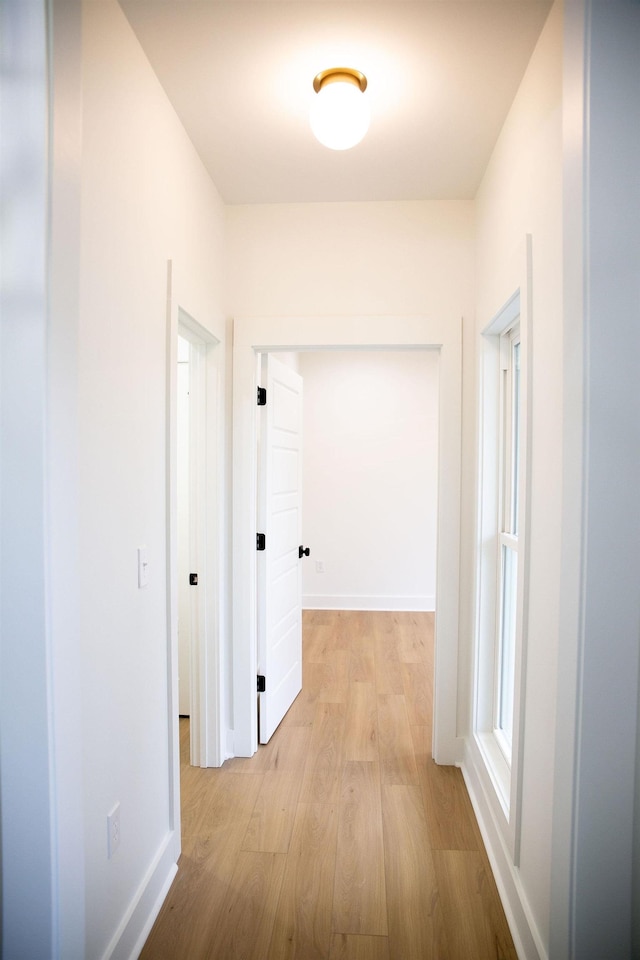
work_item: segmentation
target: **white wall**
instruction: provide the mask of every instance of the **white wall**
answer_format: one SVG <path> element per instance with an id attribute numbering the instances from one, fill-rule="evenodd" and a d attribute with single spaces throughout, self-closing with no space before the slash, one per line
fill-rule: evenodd
<path id="1" fill-rule="evenodd" d="M 525 928 L 530 924 L 535 944 L 529 940 L 527 956 L 546 953 L 549 941 L 552 808 L 554 769 L 555 711 L 561 541 L 562 432 L 562 151 L 562 7 L 554 4 L 492 156 L 477 197 L 477 343 L 482 330 L 521 283 L 524 270 L 524 242 L 527 232 L 533 236 L 532 315 L 531 319 L 532 379 L 531 385 L 532 459 L 529 606 L 522 774 L 521 847 L 519 868 L 514 868 L 496 832 L 492 846 L 502 860 L 505 876 Z M 495 821 L 490 789 L 472 768 L 475 755 L 472 750 L 469 774 L 481 813 L 489 828 Z"/>
<path id="2" fill-rule="evenodd" d="M 320 352 L 300 353 L 299 370 L 304 380 L 303 538 L 312 556 L 303 562 L 303 603 L 306 608 L 345 609 L 435 610 L 435 567 L 438 439 L 438 352 L 416 351 L 391 353 L 378 351 Z M 317 572 L 316 562 L 321 561 L 325 572 Z"/>
<path id="3" fill-rule="evenodd" d="M 468 202 L 390 202 L 386 203 L 340 203 L 234 206 L 226 208 L 228 235 L 227 260 L 227 304 L 229 314 L 239 316 L 414 315 L 469 317 L 472 309 L 472 255 L 473 205 Z"/>
<path id="4" fill-rule="evenodd" d="M 77 669 L 84 741 L 84 810 L 86 890 L 86 958 L 96 958 L 115 947 L 117 956 L 130 952 L 171 870 L 177 838 L 171 838 L 167 648 L 167 505 L 166 501 L 167 345 L 167 261 L 171 258 L 181 307 L 224 342 L 221 306 L 223 226 L 223 206 L 115 0 L 83 5 L 84 117 L 82 171 L 82 227 L 78 397 L 79 439 L 80 622 L 83 660 Z M 117 801 L 121 810 L 121 847 L 110 861 L 106 849 L 106 815 Z M 136 548 L 148 547 L 150 585 L 138 590 Z M 127 911 L 139 906 L 127 926 Z"/>

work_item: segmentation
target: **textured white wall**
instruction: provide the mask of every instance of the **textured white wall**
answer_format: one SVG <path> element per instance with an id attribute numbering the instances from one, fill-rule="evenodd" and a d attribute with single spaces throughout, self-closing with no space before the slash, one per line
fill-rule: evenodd
<path id="1" fill-rule="evenodd" d="M 303 603 L 308 608 L 434 610 L 437 486 L 438 352 L 333 351 L 300 353 L 299 369 L 304 381 L 303 539 L 313 552 L 303 565 Z M 323 561 L 324 573 L 316 572 L 316 561 Z"/>
<path id="2" fill-rule="evenodd" d="M 521 858 L 519 873 L 523 892 L 542 943 L 548 944 L 550 905 L 550 877 L 557 647 L 559 642 L 559 594 L 561 539 L 562 442 L 562 160 L 562 7 L 556 2 L 544 28 L 491 159 L 477 198 L 477 332 L 482 330 L 519 285 L 523 270 L 524 237 L 529 232 L 533 237 L 533 302 L 531 330 L 533 344 L 532 399 L 533 406 L 530 595 L 526 689 Z"/>
<path id="3" fill-rule="evenodd" d="M 224 330 L 220 330 L 223 227 L 223 206 L 115 0 L 84 4 L 84 99 L 81 278 L 79 349 L 79 439 L 80 619 L 83 653 L 79 668 L 84 742 L 84 819 L 86 858 L 87 959 L 103 956 L 166 840 L 169 827 L 167 677 L 166 518 L 165 469 L 166 448 L 167 260 L 172 259 L 188 313 L 224 341 Z M 106 816 L 117 801 L 121 809 L 121 847 L 110 861 L 106 851 Z M 148 547 L 150 583 L 138 590 L 136 547 Z"/>

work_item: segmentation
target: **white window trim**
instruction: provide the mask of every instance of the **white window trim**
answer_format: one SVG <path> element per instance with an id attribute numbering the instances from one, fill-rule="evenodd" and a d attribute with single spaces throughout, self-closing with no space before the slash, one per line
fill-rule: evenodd
<path id="1" fill-rule="evenodd" d="M 520 289 L 511 297 L 482 332 L 480 369 L 479 467 L 476 623 L 474 678 L 473 735 L 482 761 L 495 815 L 515 865 L 519 863 L 522 764 L 521 758 L 524 724 L 528 611 L 531 439 L 531 379 L 532 357 L 531 314 L 531 237 L 527 236 L 526 275 Z M 518 581 L 515 669 L 511 765 L 507 759 L 509 752 L 495 728 L 494 703 L 499 616 L 497 603 L 498 591 L 498 565 L 501 549 L 499 532 L 502 505 L 499 501 L 501 460 L 499 448 L 500 384 L 500 335 L 515 325 L 519 316 L 521 352 L 520 388 L 521 412 L 519 496 Z"/>
<path id="2" fill-rule="evenodd" d="M 519 316 L 498 336 L 500 353 L 499 386 L 499 419 L 500 429 L 498 503 L 498 519 L 496 553 L 497 575 L 493 702 L 493 734 L 510 771 L 512 759 L 513 723 L 510 740 L 500 726 L 503 658 L 504 579 L 505 575 L 504 564 L 505 548 L 512 551 L 516 558 L 519 584 L 522 574 L 520 551 L 521 540 L 518 535 L 514 513 L 514 503 L 520 508 L 520 490 L 515 491 L 512 478 L 514 459 L 514 424 L 513 409 L 514 375 L 513 355 L 515 342 L 522 347 Z M 518 630 L 516 625 L 516 648 L 518 637 Z M 519 605 L 516 597 L 516 614 Z M 517 479 L 522 479 L 520 470 Z M 509 430 L 509 438 L 504 437 Z"/>

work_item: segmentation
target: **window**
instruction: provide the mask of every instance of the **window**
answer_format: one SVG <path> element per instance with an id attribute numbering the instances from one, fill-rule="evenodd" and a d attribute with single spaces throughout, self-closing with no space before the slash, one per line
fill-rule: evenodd
<path id="1" fill-rule="evenodd" d="M 526 512 L 526 379 L 524 368 L 525 346 L 521 337 L 520 297 L 518 292 L 504 307 L 483 334 L 481 360 L 480 462 L 477 583 L 477 636 L 475 664 L 474 736 L 514 844 L 512 804 L 517 776 L 517 750 L 520 676 L 523 642 L 523 618 L 525 564 L 524 535 Z"/>
<path id="2" fill-rule="evenodd" d="M 494 687 L 494 734 L 507 762 L 511 764 L 514 694 L 517 615 L 519 498 L 520 458 L 520 412 L 521 408 L 520 387 L 520 328 L 518 323 L 500 336 L 500 433 L 499 442 L 500 456 L 498 558 L 498 612 L 496 654 L 495 658 L 496 672 Z"/>

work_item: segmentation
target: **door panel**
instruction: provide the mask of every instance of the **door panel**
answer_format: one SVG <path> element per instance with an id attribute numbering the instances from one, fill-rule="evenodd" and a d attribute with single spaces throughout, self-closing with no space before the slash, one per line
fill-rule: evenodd
<path id="1" fill-rule="evenodd" d="M 265 691 L 259 694 L 259 737 L 261 744 L 268 741 L 302 687 L 301 570 L 298 549 L 301 539 L 302 423 L 302 377 L 272 356 L 265 356 L 263 364 L 263 378 L 267 388 L 267 405 L 262 411 L 260 455 L 260 529 L 266 536 L 266 550 L 258 555 L 258 672 L 265 677 Z"/>

